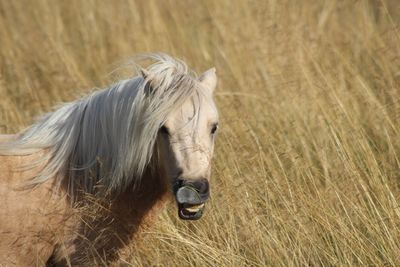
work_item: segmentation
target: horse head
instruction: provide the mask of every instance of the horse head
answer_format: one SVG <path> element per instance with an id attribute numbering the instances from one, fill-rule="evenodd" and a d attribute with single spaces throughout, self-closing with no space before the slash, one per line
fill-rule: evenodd
<path id="1" fill-rule="evenodd" d="M 214 143 L 218 127 L 218 113 L 213 98 L 213 92 L 216 86 L 217 78 L 214 67 L 201 75 L 195 82 L 199 89 L 197 93 L 188 98 L 178 107 L 168 114 L 164 122 L 159 129 L 157 139 L 157 144 L 160 156 L 163 159 L 166 175 L 178 206 L 178 214 L 181 219 L 188 220 L 195 220 L 201 218 L 207 200 L 210 194 L 210 188 L 211 160 L 214 148 Z"/>

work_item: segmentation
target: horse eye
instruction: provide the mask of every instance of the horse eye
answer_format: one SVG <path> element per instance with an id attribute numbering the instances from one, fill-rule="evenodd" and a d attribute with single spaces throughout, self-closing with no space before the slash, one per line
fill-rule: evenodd
<path id="1" fill-rule="evenodd" d="M 215 134 L 216 130 L 217 132 L 218 127 L 218 123 L 214 123 L 216 124 L 213 124 L 211 131 L 211 134 Z"/>
<path id="2" fill-rule="evenodd" d="M 159 130 L 160 133 L 168 136 L 170 135 L 168 128 L 166 126 L 162 126 Z"/>

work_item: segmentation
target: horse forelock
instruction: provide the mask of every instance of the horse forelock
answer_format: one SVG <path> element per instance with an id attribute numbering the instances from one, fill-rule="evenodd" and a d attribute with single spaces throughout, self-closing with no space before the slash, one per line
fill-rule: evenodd
<path id="1" fill-rule="evenodd" d="M 152 54 L 142 58 L 148 58 L 156 62 L 147 68 L 145 76 L 137 76 L 130 79 L 121 81 L 103 90 L 97 91 L 85 97 L 63 105 L 53 112 L 47 114 L 20 134 L 17 140 L 0 145 L 0 154 L 7 155 L 22 155 L 45 149 L 49 152 L 47 156 L 36 162 L 32 163 L 30 168 L 45 161 L 45 168 L 32 179 L 31 184 L 36 185 L 55 178 L 58 184 L 67 183 L 70 192 L 74 192 L 77 185 L 89 193 L 119 193 L 139 183 L 152 158 L 159 128 L 165 121 L 169 113 L 181 105 L 189 98 L 200 94 L 195 75 L 189 71 L 185 63 L 163 54 Z"/>

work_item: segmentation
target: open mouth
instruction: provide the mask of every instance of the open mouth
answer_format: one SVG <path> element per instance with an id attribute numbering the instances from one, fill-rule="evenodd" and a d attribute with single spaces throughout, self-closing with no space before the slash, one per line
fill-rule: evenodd
<path id="1" fill-rule="evenodd" d="M 203 214 L 203 212 L 205 205 L 204 203 L 198 204 L 192 205 L 194 204 L 188 204 L 184 203 L 182 204 L 178 203 L 178 213 L 180 218 L 184 220 L 197 220 L 201 218 Z"/>
<path id="2" fill-rule="evenodd" d="M 178 207 L 178 214 L 180 219 L 185 220 L 197 220 L 201 218 L 204 212 L 205 203 L 208 199 L 210 190 L 209 189 L 209 184 L 207 179 L 203 179 L 191 181 L 187 180 L 178 179 L 175 183 L 173 189 L 176 200 Z"/>

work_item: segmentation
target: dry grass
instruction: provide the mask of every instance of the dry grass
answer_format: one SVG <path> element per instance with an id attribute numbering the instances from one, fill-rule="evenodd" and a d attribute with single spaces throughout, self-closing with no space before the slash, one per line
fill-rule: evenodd
<path id="1" fill-rule="evenodd" d="M 71 100 L 95 86 L 102 86 L 117 78 L 108 74 L 123 60 L 138 53 L 148 51 L 163 51 L 184 59 L 199 72 L 215 64 L 220 78 L 217 99 L 222 119 L 214 167 L 212 200 L 203 219 L 194 223 L 178 221 L 173 205 L 164 212 L 156 225 L 131 249 L 135 252 L 130 261 L 134 266 L 297 266 L 301 265 L 322 266 L 400 266 L 400 134 L 399 129 L 400 101 L 400 50 L 399 7 L 397 1 L 311 1 L 270 0 L 266 1 L 93 1 L 0 1 L 0 133 L 16 132 L 32 122 L 33 117 L 49 109 L 58 102 Z"/>

